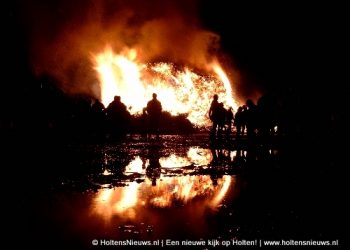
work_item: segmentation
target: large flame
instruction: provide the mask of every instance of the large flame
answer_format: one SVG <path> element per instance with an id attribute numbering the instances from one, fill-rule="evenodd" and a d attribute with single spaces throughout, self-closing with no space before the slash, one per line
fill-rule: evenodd
<path id="1" fill-rule="evenodd" d="M 157 93 L 158 97 L 162 104 L 164 110 L 169 112 L 174 115 L 182 113 L 188 114 L 188 119 L 194 124 L 198 126 L 207 126 L 209 123 L 208 110 L 214 94 L 218 94 L 219 101 L 223 102 L 226 108 L 231 107 L 235 110 L 237 109 L 237 104 L 233 97 L 232 87 L 228 77 L 216 59 L 208 67 L 208 75 L 204 76 L 196 73 L 188 67 L 180 68 L 170 63 L 160 63 L 146 64 L 138 61 L 136 49 L 127 49 L 116 55 L 111 48 L 107 47 L 103 52 L 98 54 L 93 57 L 96 71 L 100 82 L 102 103 L 106 106 L 112 101 L 115 95 L 120 95 L 122 100 L 127 106 L 132 114 L 140 113 L 152 96 L 152 93 Z"/>

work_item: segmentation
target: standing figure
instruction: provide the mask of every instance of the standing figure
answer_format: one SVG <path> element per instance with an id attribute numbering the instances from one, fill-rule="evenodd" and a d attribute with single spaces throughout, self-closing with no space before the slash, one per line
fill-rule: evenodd
<path id="1" fill-rule="evenodd" d="M 155 93 L 153 93 L 153 99 L 148 102 L 147 105 L 146 109 L 148 117 L 148 122 L 149 120 L 148 126 L 149 134 L 155 134 L 157 137 L 158 139 L 159 135 L 159 125 L 162 112 L 162 106 L 160 102 L 157 98 L 157 94 Z"/>
<path id="2" fill-rule="evenodd" d="M 130 119 L 131 116 L 126 107 L 121 101 L 121 100 L 120 96 L 115 96 L 113 101 L 109 104 L 106 110 L 109 128 L 111 134 L 114 135 L 122 135 L 126 134 L 126 131 L 129 125 Z"/>
<path id="3" fill-rule="evenodd" d="M 224 107 L 223 103 L 218 103 L 218 107 L 217 110 L 218 114 L 217 116 L 218 122 L 217 137 L 218 139 L 222 139 L 222 136 L 224 129 L 226 121 L 226 109 Z"/>
<path id="4" fill-rule="evenodd" d="M 106 119 L 105 112 L 105 108 L 103 104 L 97 99 L 95 99 L 94 102 L 91 107 L 91 123 L 93 131 L 93 135 L 94 134 L 98 137 L 96 138 L 102 139 L 104 135 L 105 123 L 105 117 Z"/>
<path id="5" fill-rule="evenodd" d="M 213 124 L 212 127 L 210 134 L 211 138 L 215 138 L 216 136 L 217 130 L 218 130 L 220 114 L 219 116 L 219 107 L 218 96 L 216 93 L 213 97 L 213 100 L 210 107 L 209 112 L 209 117 Z"/>
<path id="6" fill-rule="evenodd" d="M 226 137 L 229 138 L 232 131 L 231 129 L 232 125 L 232 121 L 234 120 L 234 115 L 232 111 L 232 107 L 229 107 L 228 111 L 227 109 L 226 112 L 226 122 L 225 122 L 227 126 L 226 133 Z"/>
<path id="7" fill-rule="evenodd" d="M 235 115 L 234 124 L 236 127 L 236 138 L 240 138 L 243 134 L 244 135 L 245 126 L 244 117 L 244 107 L 242 106 L 240 106 L 237 111 Z"/>

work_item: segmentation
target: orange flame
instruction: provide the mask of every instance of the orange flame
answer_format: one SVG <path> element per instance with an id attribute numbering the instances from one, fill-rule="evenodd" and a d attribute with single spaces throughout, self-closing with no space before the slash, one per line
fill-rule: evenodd
<path id="1" fill-rule="evenodd" d="M 194 124 L 198 126 L 205 126 L 209 125 L 208 111 L 214 94 L 218 94 L 220 101 L 222 101 L 226 107 L 232 107 L 235 111 L 238 106 L 233 96 L 232 88 L 229 79 L 219 63 L 215 59 L 208 67 L 212 76 L 203 76 L 186 67 L 180 69 L 170 63 L 163 63 L 147 64 L 139 62 L 137 58 L 137 51 L 134 49 L 126 49 L 119 54 L 115 54 L 111 48 L 107 47 L 103 52 L 94 56 L 93 59 L 100 83 L 102 101 L 106 107 L 113 99 L 115 95 L 120 95 L 122 100 L 129 108 L 131 114 L 135 114 L 140 113 L 150 99 L 153 93 L 157 93 L 158 97 L 162 104 L 164 110 L 169 112 L 173 115 L 184 113 L 188 114 L 188 119 Z"/>

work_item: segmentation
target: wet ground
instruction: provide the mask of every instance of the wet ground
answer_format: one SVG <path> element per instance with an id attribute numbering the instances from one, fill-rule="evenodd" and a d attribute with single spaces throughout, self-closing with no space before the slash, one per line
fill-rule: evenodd
<path id="1" fill-rule="evenodd" d="M 333 192 L 336 188 L 327 168 L 310 166 L 315 161 L 301 160 L 305 155 L 301 149 L 293 150 L 294 144 L 286 144 L 283 139 L 274 139 L 265 144 L 250 144 L 244 140 L 239 142 L 234 140 L 211 143 L 205 133 L 190 136 L 164 135 L 158 140 L 154 138 L 149 140 L 139 136 L 130 136 L 117 142 L 99 143 L 48 143 L 41 147 L 26 150 L 27 154 L 15 154 L 10 156 L 17 167 L 10 172 L 18 178 L 8 187 L 10 196 L 7 200 L 10 205 L 12 220 L 10 232 L 19 235 L 25 235 L 30 244 L 68 249 L 97 248 L 91 244 L 92 240 L 123 240 L 130 239 L 154 242 L 169 239 L 174 240 L 205 240 L 206 246 L 199 249 L 214 248 L 207 244 L 210 239 L 226 240 L 293 239 L 297 240 L 312 239 L 334 240 L 339 238 L 336 228 L 337 216 L 327 197 L 337 199 Z M 324 186 L 327 181 L 331 186 Z"/>

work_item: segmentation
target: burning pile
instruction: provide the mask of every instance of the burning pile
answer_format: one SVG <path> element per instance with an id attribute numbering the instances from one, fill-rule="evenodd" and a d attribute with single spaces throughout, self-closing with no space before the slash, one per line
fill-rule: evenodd
<path id="1" fill-rule="evenodd" d="M 100 84 L 102 101 L 106 107 L 113 99 L 113 95 L 120 95 L 124 103 L 129 107 L 131 114 L 141 113 L 143 109 L 146 105 L 153 93 L 157 93 L 158 97 L 161 102 L 164 109 L 174 115 L 186 113 L 190 121 L 197 126 L 206 126 L 209 122 L 207 115 L 213 94 L 218 94 L 220 99 L 226 107 L 231 107 L 235 110 L 237 105 L 233 97 L 230 81 L 218 62 L 215 60 L 207 67 L 212 70 L 213 75 L 205 76 L 196 73 L 188 67 L 177 68 L 174 64 L 161 62 L 148 64 L 139 62 L 137 56 L 137 51 L 134 49 L 129 49 L 119 54 L 115 54 L 111 48 L 107 47 L 104 51 L 93 57 Z"/>

